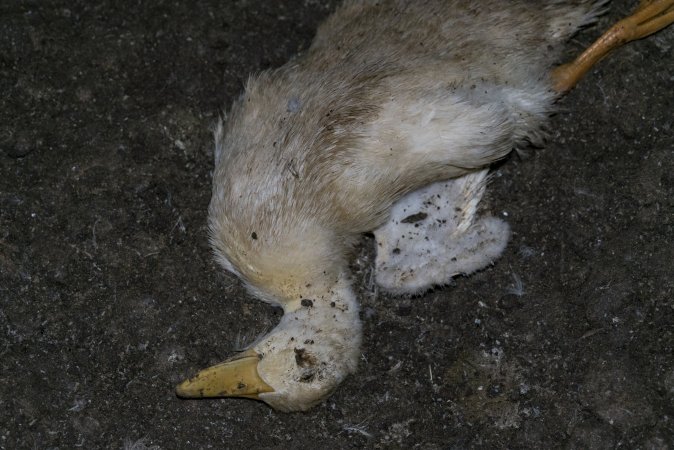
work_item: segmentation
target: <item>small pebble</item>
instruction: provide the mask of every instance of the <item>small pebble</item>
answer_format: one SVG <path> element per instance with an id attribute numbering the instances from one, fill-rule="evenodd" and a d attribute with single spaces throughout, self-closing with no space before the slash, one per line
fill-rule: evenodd
<path id="1" fill-rule="evenodd" d="M 22 158 L 26 156 L 32 152 L 42 144 L 41 139 L 34 142 L 30 140 L 27 136 L 17 136 L 14 141 L 10 141 L 6 143 L 5 151 L 8 156 L 14 158 Z"/>
<path id="2" fill-rule="evenodd" d="M 397 311 L 397 315 L 403 317 L 410 316 L 412 312 L 412 306 L 408 304 L 404 304 L 399 307 Z"/>

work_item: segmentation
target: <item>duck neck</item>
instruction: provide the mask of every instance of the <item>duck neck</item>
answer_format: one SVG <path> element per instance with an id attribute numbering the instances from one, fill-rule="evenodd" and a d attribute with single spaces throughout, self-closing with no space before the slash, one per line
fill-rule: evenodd
<path id="1" fill-rule="evenodd" d="M 316 311 L 325 315 L 333 315 L 338 311 L 340 315 L 358 317 L 359 307 L 357 300 L 353 291 L 350 278 L 344 272 L 332 277 L 326 275 L 293 290 L 295 295 L 286 299 L 283 305 L 286 314 L 291 313 L 306 308 Z"/>
<path id="2" fill-rule="evenodd" d="M 281 322 L 281 328 L 299 326 L 304 327 L 304 332 L 322 341 L 327 340 L 326 344 L 332 347 L 341 349 L 345 352 L 344 359 L 349 367 L 348 372 L 352 371 L 357 363 L 362 337 L 362 328 L 359 316 L 359 305 L 352 288 L 350 279 L 345 276 L 339 278 L 332 286 L 324 290 L 317 290 L 307 289 L 306 296 L 285 304 L 285 313 Z"/>

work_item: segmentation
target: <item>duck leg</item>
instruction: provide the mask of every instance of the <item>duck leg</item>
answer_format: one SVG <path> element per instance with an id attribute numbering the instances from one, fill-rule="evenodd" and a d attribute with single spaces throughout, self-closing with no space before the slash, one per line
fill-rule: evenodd
<path id="1" fill-rule="evenodd" d="M 393 206 L 389 221 L 374 232 L 377 244 L 376 273 L 377 284 L 387 291 L 397 294 L 413 294 L 422 292 L 436 285 L 448 284 L 455 275 L 472 273 L 485 267 L 499 257 L 508 242 L 509 226 L 497 217 L 477 217 L 477 208 L 486 188 L 488 169 L 483 169 L 451 180 L 434 183 L 427 187 L 411 193 L 401 199 Z"/>
<path id="2" fill-rule="evenodd" d="M 589 70 L 595 64 L 613 50 L 631 41 L 646 37 L 674 23 L 674 0 L 641 0 L 639 5 L 632 15 L 623 19 L 618 22 L 606 32 L 571 63 L 564 64 L 554 69 L 551 74 L 554 90 L 561 94 L 570 91 Z"/>

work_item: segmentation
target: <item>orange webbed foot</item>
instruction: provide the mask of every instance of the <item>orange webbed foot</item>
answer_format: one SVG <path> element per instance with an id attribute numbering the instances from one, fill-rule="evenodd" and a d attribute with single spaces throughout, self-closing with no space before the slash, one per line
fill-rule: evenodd
<path id="1" fill-rule="evenodd" d="M 591 68 L 611 51 L 631 41 L 644 38 L 674 23 L 674 0 L 641 0 L 639 5 L 635 10 L 633 14 L 619 21 L 606 32 L 572 62 L 559 66 L 552 71 L 551 76 L 554 90 L 561 94 L 570 91 Z"/>

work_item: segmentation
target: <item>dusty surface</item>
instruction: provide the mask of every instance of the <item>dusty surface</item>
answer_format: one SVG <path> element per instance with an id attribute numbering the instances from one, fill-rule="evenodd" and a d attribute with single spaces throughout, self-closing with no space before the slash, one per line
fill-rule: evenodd
<path id="1" fill-rule="evenodd" d="M 185 401 L 175 398 L 173 385 L 199 368 L 218 361 L 277 321 L 280 313 L 250 298 L 235 279 L 215 267 L 206 242 L 205 223 L 212 165 L 209 126 L 221 109 L 238 94 L 248 73 L 280 64 L 309 43 L 316 26 L 335 3 L 314 1 L 207 1 L 194 5 L 164 2 L 11 1 L 0 6 L 0 448 L 345 448 L 349 447 L 488 448 L 666 448 L 674 442 L 674 247 L 671 242 L 674 230 L 674 28 L 624 49 L 600 65 L 561 105 L 563 111 L 552 119 L 549 145 L 524 157 L 514 156 L 499 167 L 491 187 L 490 211 L 507 216 L 514 233 L 507 251 L 494 267 L 417 299 L 390 299 L 367 288 L 372 258 L 368 239 L 354 268 L 359 275 L 366 337 L 360 369 L 324 404 L 305 414 L 277 414 L 261 403 L 244 400 Z M 599 33 L 595 27 L 569 43 L 571 56 Z M 629 10 L 629 1 L 616 1 L 600 28 Z"/>

